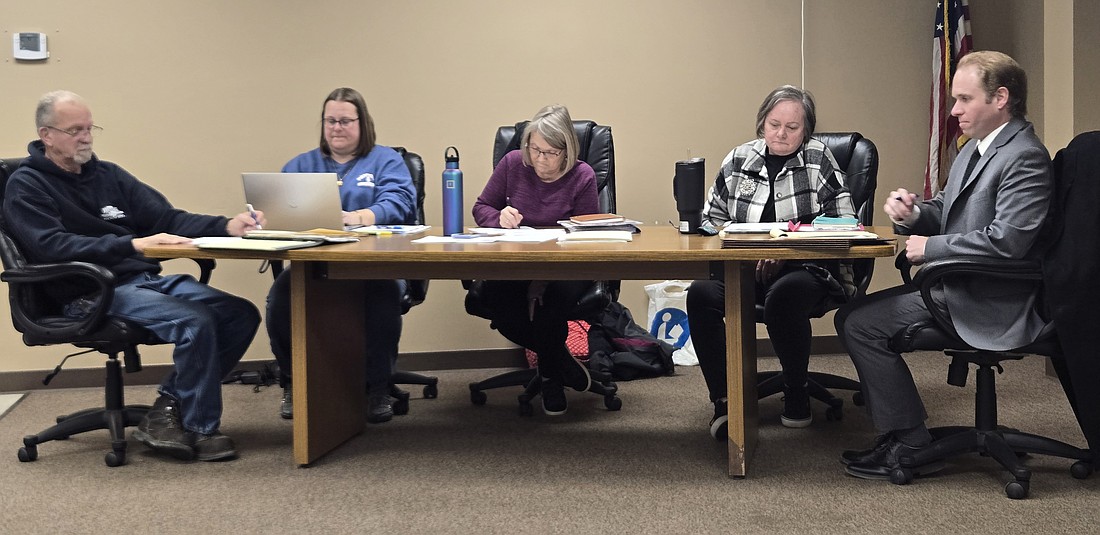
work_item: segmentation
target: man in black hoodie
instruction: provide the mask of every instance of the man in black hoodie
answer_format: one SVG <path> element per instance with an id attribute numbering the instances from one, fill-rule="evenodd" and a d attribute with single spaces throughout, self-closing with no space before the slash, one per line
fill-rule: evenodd
<path id="1" fill-rule="evenodd" d="M 161 263 L 142 254 L 147 246 L 188 243 L 191 237 L 241 235 L 263 223 L 263 214 L 242 213 L 232 218 L 194 214 L 175 208 L 159 193 L 117 165 L 97 159 L 92 150 L 93 136 L 100 128 L 93 123 L 89 105 L 79 96 L 66 90 L 44 94 L 35 112 L 39 138 L 28 145 L 29 156 L 9 178 L 3 204 L 5 220 L 11 222 L 10 234 L 33 263 L 83 261 L 104 265 L 114 273 L 117 283 L 109 314 L 141 325 L 174 346 L 174 367 L 158 388 L 160 397 L 132 435 L 148 446 L 179 458 L 209 461 L 231 459 L 238 455 L 232 439 L 220 433 L 221 379 L 235 367 L 253 339 L 261 320 L 257 309 L 251 302 L 202 284 L 189 275 L 160 275 Z M 77 301 L 89 288 L 58 288 L 65 297 Z M 67 313 L 82 314 L 78 307 L 67 307 Z"/>

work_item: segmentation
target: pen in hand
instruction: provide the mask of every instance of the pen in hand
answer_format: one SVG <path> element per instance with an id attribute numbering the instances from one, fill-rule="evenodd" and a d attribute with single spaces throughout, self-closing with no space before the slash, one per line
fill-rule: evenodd
<path id="1" fill-rule="evenodd" d="M 263 230 L 253 206 L 249 202 L 246 207 L 255 224 L 255 228 L 258 230 Z"/>

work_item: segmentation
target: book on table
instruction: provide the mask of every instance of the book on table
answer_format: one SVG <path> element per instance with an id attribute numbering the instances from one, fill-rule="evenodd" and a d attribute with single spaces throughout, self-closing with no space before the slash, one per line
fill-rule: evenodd
<path id="1" fill-rule="evenodd" d="M 573 216 L 566 220 L 561 220 L 557 222 L 569 233 L 584 231 L 627 231 L 633 233 L 637 233 L 641 231 L 639 227 L 640 221 L 631 220 L 617 214 L 599 213 Z"/>
<path id="2" fill-rule="evenodd" d="M 624 217 L 620 215 L 609 213 L 597 213 L 595 214 L 589 214 L 572 216 L 569 220 L 573 223 L 581 225 L 591 225 L 620 223 L 625 221 Z"/>
<path id="3" fill-rule="evenodd" d="M 826 249 L 846 249 L 856 245 L 870 245 L 891 243 L 892 239 L 883 238 L 874 233 L 866 231 L 823 231 L 819 230 L 801 231 L 786 231 L 778 229 L 773 229 L 767 233 L 722 233 L 721 238 L 723 248 L 778 247 L 796 247 Z"/>

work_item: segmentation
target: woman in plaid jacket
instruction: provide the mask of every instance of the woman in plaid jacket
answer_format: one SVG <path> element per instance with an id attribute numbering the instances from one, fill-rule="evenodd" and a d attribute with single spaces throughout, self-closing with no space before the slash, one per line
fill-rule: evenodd
<path id="1" fill-rule="evenodd" d="M 747 223 L 795 221 L 808 222 L 817 216 L 856 217 L 843 173 L 826 146 L 812 137 L 816 121 L 815 104 L 811 94 L 803 89 L 787 85 L 773 90 L 761 105 L 757 117 L 757 139 L 736 147 L 725 158 L 703 211 L 703 219 L 720 228 L 728 222 Z M 810 318 L 819 315 L 837 302 L 844 302 L 855 292 L 850 264 L 838 261 L 771 260 L 760 260 L 756 267 L 756 297 L 764 307 L 764 322 L 783 370 L 785 395 L 781 424 L 798 429 L 810 425 L 812 418 L 806 386 L 811 338 Z M 696 280 L 690 287 L 687 300 L 689 330 L 714 407 L 710 433 L 718 440 L 726 439 L 726 376 L 723 280 Z"/>

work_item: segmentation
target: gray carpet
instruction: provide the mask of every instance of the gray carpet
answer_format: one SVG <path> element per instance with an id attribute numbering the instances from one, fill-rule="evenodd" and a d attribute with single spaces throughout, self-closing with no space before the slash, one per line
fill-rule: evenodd
<path id="1" fill-rule="evenodd" d="M 33 391 L 0 421 L 0 533 L 147 531 L 175 533 L 201 530 L 278 533 L 594 533 L 608 531 L 640 533 L 909 533 L 1094 532 L 1100 475 L 1083 481 L 1070 478 L 1068 461 L 1037 457 L 1028 462 L 1034 470 L 1029 500 L 1011 501 L 1002 492 L 1007 478 L 991 460 L 972 455 L 950 463 L 944 472 L 901 486 L 846 477 L 837 456 L 842 449 L 866 445 L 874 435 L 865 413 L 848 402 L 843 422 L 825 421 L 823 405 L 815 404 L 814 425 L 801 431 L 778 425 L 779 396 L 761 401 L 761 440 L 747 480 L 727 478 L 725 446 L 712 440 L 706 430 L 711 411 L 698 368 L 682 367 L 676 376 L 620 383 L 623 411 L 608 412 L 599 397 L 570 392 L 570 411 L 562 418 L 518 417 L 514 389 L 490 391 L 487 406 L 471 406 L 466 383 L 487 376 L 492 370 L 442 371 L 439 399 L 413 399 L 411 414 L 375 426 L 307 469 L 295 467 L 291 457 L 291 423 L 276 416 L 280 389 L 226 386 L 223 431 L 236 439 L 242 458 L 228 463 L 185 463 L 154 455 L 131 439 L 128 465 L 114 469 L 104 466 L 105 431 L 40 445 L 38 462 L 20 463 L 15 456 L 23 435 L 44 428 L 56 415 L 102 402 L 102 392 L 92 389 Z M 1055 379 L 1044 376 L 1041 358 L 1009 363 L 998 381 L 1002 423 L 1081 445 L 1083 441 Z M 963 389 L 945 385 L 946 358 L 936 353 L 909 357 L 931 415 L 930 425 L 971 422 L 973 386 Z M 814 357 L 813 369 L 852 373 L 847 356 Z M 127 401 L 151 403 L 152 387 L 130 387 Z M 773 369 L 776 361 L 764 359 L 760 368 Z"/>

